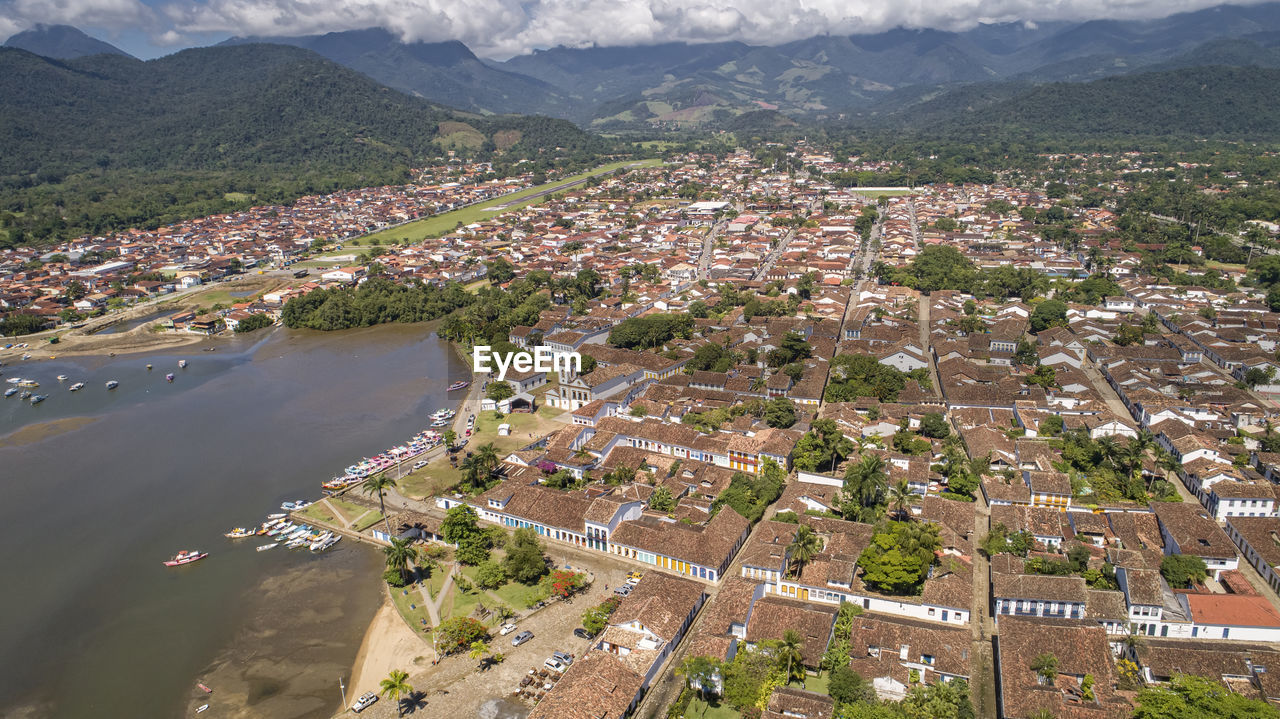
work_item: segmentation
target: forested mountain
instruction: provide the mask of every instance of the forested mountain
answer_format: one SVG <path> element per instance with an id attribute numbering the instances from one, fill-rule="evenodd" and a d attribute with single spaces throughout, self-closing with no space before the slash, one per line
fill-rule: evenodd
<path id="1" fill-rule="evenodd" d="M 38 24 L 31 28 L 12 36 L 5 41 L 4 46 L 25 50 L 43 56 L 58 59 L 71 59 L 99 54 L 111 54 L 132 57 L 126 53 L 110 44 L 94 38 L 71 26 Z"/>
<path id="2" fill-rule="evenodd" d="M 913 128 L 931 136 L 965 137 L 973 141 L 996 137 L 1079 137 L 1112 138 L 1124 136 L 1254 139 L 1280 139 L 1280 69 L 1214 66 L 1185 68 L 1112 77 L 1086 83 L 1052 83 L 1035 86 L 1019 83 L 969 86 L 877 118 L 885 125 Z"/>
<path id="3" fill-rule="evenodd" d="M 410 97 L 302 49 L 277 45 L 244 45 L 188 50 L 149 63 L 110 54 L 60 61 L 0 47 L 0 192 L 5 210 L 18 212 L 18 234 L 34 240 L 136 225 L 152 225 L 189 215 L 224 210 L 249 201 L 282 201 L 303 193 L 405 180 L 408 170 L 454 149 L 485 154 L 501 146 L 504 162 L 524 157 L 536 158 L 535 166 L 570 163 L 602 149 L 603 141 L 562 120 L 536 117 L 476 117 Z"/>
<path id="4" fill-rule="evenodd" d="M 512 72 L 493 68 L 479 60 L 463 43 L 456 41 L 433 43 L 404 43 L 381 27 L 361 30 L 296 37 L 232 38 L 222 44 L 271 43 L 303 47 L 335 62 L 363 73 L 383 84 L 426 99 L 461 109 L 486 113 L 556 114 L 562 111 L 566 99 L 561 92 L 545 82 Z"/>

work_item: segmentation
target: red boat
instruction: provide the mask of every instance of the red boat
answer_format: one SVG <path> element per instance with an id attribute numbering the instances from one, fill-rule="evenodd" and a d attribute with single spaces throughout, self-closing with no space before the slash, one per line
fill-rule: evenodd
<path id="1" fill-rule="evenodd" d="M 182 551 L 169 560 L 165 561 L 164 565 L 169 567 L 180 566 L 198 561 L 208 556 L 208 553 L 193 550 L 189 551 Z"/>
<path id="2" fill-rule="evenodd" d="M 212 689 L 202 683 L 198 683 L 197 687 L 207 693 L 212 693 Z"/>

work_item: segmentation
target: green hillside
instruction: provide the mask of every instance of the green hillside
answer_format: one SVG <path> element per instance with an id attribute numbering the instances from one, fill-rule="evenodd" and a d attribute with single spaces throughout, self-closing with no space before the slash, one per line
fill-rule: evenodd
<path id="1" fill-rule="evenodd" d="M 538 117 L 477 117 L 412 98 L 299 48 L 267 45 L 244 45 L 189 50 L 151 62 L 101 55 L 60 62 L 18 50 L 0 48 L 0 223 L 7 226 L 7 243 L 36 242 L 138 225 L 152 226 L 184 217 L 265 202 L 283 201 L 307 193 L 406 180 L 408 168 L 426 163 L 452 149 L 490 157 L 501 146 L 500 161 L 537 157 L 538 165 L 585 163 L 604 143 L 564 121 Z M 440 137 L 441 125 L 472 140 L 463 146 Z"/>

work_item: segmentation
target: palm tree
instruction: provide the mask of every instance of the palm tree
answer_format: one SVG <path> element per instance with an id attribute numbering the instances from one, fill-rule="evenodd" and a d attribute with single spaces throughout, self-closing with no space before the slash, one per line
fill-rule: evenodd
<path id="1" fill-rule="evenodd" d="M 399 571 L 403 580 L 407 583 L 410 563 L 417 558 L 418 553 L 411 545 L 411 540 L 392 537 L 390 546 L 383 548 L 387 568 Z"/>
<path id="2" fill-rule="evenodd" d="M 390 672 L 388 677 L 380 681 L 380 694 L 389 698 L 396 703 L 398 716 L 402 716 L 402 710 L 399 699 L 409 695 L 415 690 L 408 682 L 408 674 L 401 670 L 395 669 Z"/>
<path id="3" fill-rule="evenodd" d="M 492 474 L 500 464 L 500 459 L 493 443 L 489 442 L 478 447 L 474 455 L 474 459 L 479 467 L 488 474 Z"/>
<path id="4" fill-rule="evenodd" d="M 387 534 L 390 538 L 391 533 L 389 523 L 389 518 L 386 513 L 384 500 L 385 494 L 396 486 L 396 480 L 384 472 L 377 475 L 370 477 L 363 482 L 361 487 L 366 495 L 378 494 L 380 511 L 383 516 Z"/>
<path id="5" fill-rule="evenodd" d="M 1102 456 L 1103 461 L 1108 463 L 1115 467 L 1115 460 L 1119 455 L 1119 446 L 1113 435 L 1108 435 L 1097 440 L 1096 445 L 1098 450 Z"/>
<path id="6" fill-rule="evenodd" d="M 804 674 L 802 649 L 804 645 L 800 636 L 794 629 L 787 629 L 777 647 L 779 664 L 785 664 L 785 678 L 788 683 L 797 678 L 803 679 Z M 799 668 L 799 674 L 794 673 Z"/>
<path id="7" fill-rule="evenodd" d="M 823 550 L 823 540 L 807 525 L 799 525 L 792 541 L 788 546 L 787 551 L 797 576 L 801 568 Z"/>
<path id="8" fill-rule="evenodd" d="M 910 502 L 911 490 L 907 478 L 901 478 L 893 484 L 888 486 L 887 491 L 890 505 L 899 519 L 910 519 L 910 514 L 907 508 Z"/>
<path id="9" fill-rule="evenodd" d="M 875 454 L 864 454 L 858 463 L 849 467 L 844 481 L 844 492 L 848 498 L 857 500 L 863 509 L 878 506 L 881 502 L 883 493 L 888 479 L 883 458 Z"/>

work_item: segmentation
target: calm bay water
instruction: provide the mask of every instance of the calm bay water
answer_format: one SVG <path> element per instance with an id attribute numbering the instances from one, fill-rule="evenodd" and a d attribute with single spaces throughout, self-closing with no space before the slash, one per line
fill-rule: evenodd
<path id="1" fill-rule="evenodd" d="M 377 551 L 345 540 L 324 556 L 278 549 L 257 554 L 258 537 L 232 543 L 221 535 L 233 527 L 258 523 L 284 500 L 319 497 L 319 484 L 355 460 L 396 444 L 429 424 L 428 414 L 446 403 L 446 386 L 469 370 L 426 326 L 395 326 L 326 334 L 279 329 L 239 338 L 173 352 L 7 364 L 2 375 L 35 378 L 50 398 L 36 407 L 11 396 L 0 404 L 0 520 L 0 569 L 7 589 L 0 597 L 0 715 L 40 717 L 167 717 L 187 715 L 196 702 L 212 705 L 203 716 L 324 717 L 339 708 L 338 677 L 348 672 L 366 627 L 381 600 Z M 168 570 L 160 562 L 180 549 L 211 551 L 210 558 L 189 567 Z M 194 685 L 202 679 L 216 690 L 207 698 Z M 87 382 L 79 393 L 66 390 L 75 381 Z M 114 392 L 104 389 L 109 378 L 121 382 Z"/>

